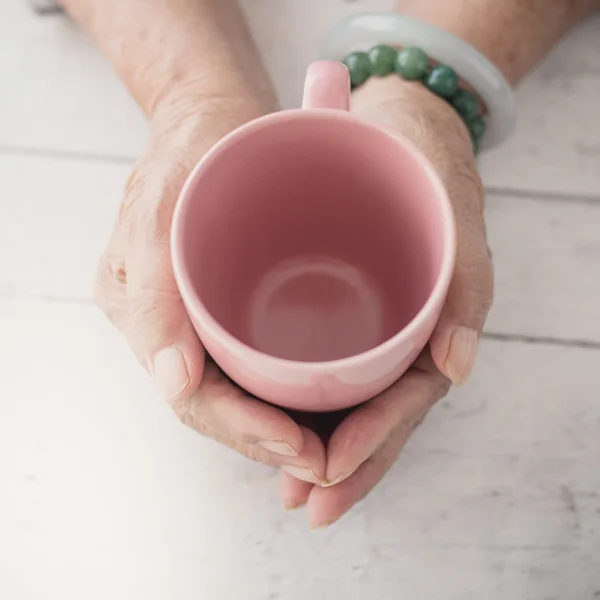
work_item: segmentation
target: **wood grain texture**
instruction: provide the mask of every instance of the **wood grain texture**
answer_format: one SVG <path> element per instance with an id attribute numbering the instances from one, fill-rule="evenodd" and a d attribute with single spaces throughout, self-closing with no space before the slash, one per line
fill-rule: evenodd
<path id="1" fill-rule="evenodd" d="M 600 342 L 600 236 L 597 229 L 600 219 L 600 202 L 576 202 L 565 199 L 548 200 L 544 199 L 489 195 L 487 199 L 486 219 L 495 270 L 495 300 L 486 329 L 497 332 Z"/>
<path id="2" fill-rule="evenodd" d="M 0 498 L 0 592 L 11 600 L 29 600 L 43 596 L 73 600 L 203 598 L 231 600 L 392 598 L 400 588 L 407 597 L 426 599 L 563 599 L 592 600 L 600 585 L 596 561 L 600 547 L 600 455 L 599 352 L 486 341 L 472 382 L 439 405 L 424 423 L 397 464 L 375 492 L 336 527 L 309 534 L 303 512 L 284 513 L 277 496 L 276 472 L 245 461 L 184 429 L 154 393 L 146 377 L 121 340 L 93 308 L 0 300 L 0 330 L 11 343 L 1 345 L 0 472 L 4 490 Z"/>
<path id="3" fill-rule="evenodd" d="M 2 0 L 0 7 L 0 72 L 3 92 L 0 96 L 0 147 L 60 150 L 98 155 L 136 156 L 144 147 L 146 136 L 146 124 L 141 112 L 100 54 L 77 27 L 65 16 L 60 14 L 41 17 L 35 14 L 27 3 L 20 0 Z"/>
<path id="4" fill-rule="evenodd" d="M 97 263 L 112 231 L 127 177 L 132 167 L 128 165 L 117 165 L 94 161 L 11 155 L 0 154 L 0 212 L 3 216 L 0 220 L 0 295 L 32 296 L 61 299 L 91 300 Z"/>

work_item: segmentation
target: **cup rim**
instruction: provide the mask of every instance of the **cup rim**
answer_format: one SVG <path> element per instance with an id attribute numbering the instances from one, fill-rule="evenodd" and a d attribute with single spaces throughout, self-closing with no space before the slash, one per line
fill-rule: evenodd
<path id="1" fill-rule="evenodd" d="M 232 131 L 213 146 L 196 165 L 189 175 L 178 197 L 172 219 L 170 241 L 172 266 L 177 285 L 191 319 L 200 323 L 202 328 L 210 338 L 222 340 L 222 345 L 255 358 L 283 368 L 292 368 L 296 371 L 315 373 L 353 367 L 361 363 L 383 356 L 392 348 L 410 339 L 420 327 L 435 306 L 444 299 L 454 272 L 457 239 L 454 212 L 446 189 L 441 179 L 429 161 L 413 143 L 401 134 L 393 135 L 375 123 L 371 123 L 346 111 L 335 109 L 300 109 L 285 110 L 260 117 Z M 197 292 L 185 264 L 183 234 L 187 213 L 191 200 L 190 189 L 209 167 L 219 154 L 235 141 L 250 134 L 258 129 L 291 119 L 333 119 L 354 124 L 387 136 L 411 154 L 426 175 L 436 193 L 436 199 L 442 214 L 444 239 L 442 264 L 435 284 L 427 299 L 416 314 L 406 326 L 384 342 L 363 352 L 348 357 L 326 361 L 314 362 L 290 360 L 265 353 L 243 342 L 227 331 L 210 313 Z"/>

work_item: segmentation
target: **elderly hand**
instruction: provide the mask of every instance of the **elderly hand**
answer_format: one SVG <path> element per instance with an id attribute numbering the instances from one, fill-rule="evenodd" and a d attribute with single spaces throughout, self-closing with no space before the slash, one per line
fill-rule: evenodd
<path id="1" fill-rule="evenodd" d="M 126 337 L 138 359 L 153 377 L 162 396 L 167 399 L 182 422 L 253 459 L 288 469 L 296 475 L 310 481 L 322 480 L 325 474 L 325 451 L 322 443 L 312 431 L 300 427 L 283 411 L 248 396 L 224 376 L 212 361 L 205 361 L 205 353 L 191 324 L 178 291 L 172 271 L 169 240 L 172 215 L 178 195 L 190 171 L 201 157 L 224 135 L 248 121 L 268 112 L 273 107 L 238 89 L 222 95 L 208 95 L 180 89 L 163 99 L 153 114 L 149 147 L 130 177 L 115 229 L 100 263 L 96 288 L 97 303 Z"/>
<path id="2" fill-rule="evenodd" d="M 193 166 L 220 138 L 241 124 L 268 111 L 258 101 L 239 95 L 218 98 L 186 94 L 165 100 L 154 115 L 149 148 L 131 176 L 114 233 L 101 261 L 97 285 L 97 302 L 126 337 L 141 363 L 152 374 L 160 391 L 184 423 L 255 460 L 282 468 L 281 495 L 288 509 L 307 504 L 312 527 L 319 527 L 337 520 L 372 489 L 394 461 L 410 434 L 437 400 L 447 392 L 450 382 L 463 383 L 473 366 L 479 335 L 492 299 L 492 272 L 485 237 L 481 183 L 476 171 L 470 138 L 460 119 L 448 105 L 419 86 L 391 78 L 370 81 L 353 95 L 354 112 L 412 140 L 433 163 L 447 188 L 455 210 L 459 240 L 456 270 L 445 307 L 427 350 L 394 386 L 352 411 L 337 415 L 292 415 L 252 397 L 228 380 L 211 360 L 205 361 L 204 351 L 189 320 L 173 278 L 170 259 L 169 236 L 172 213 L 180 189 Z"/>
<path id="3" fill-rule="evenodd" d="M 327 442 L 326 486 L 315 486 L 282 473 L 280 492 L 285 505 L 290 508 L 307 504 L 311 526 L 320 527 L 333 523 L 371 491 L 393 463 L 411 434 L 434 404 L 447 393 L 451 383 L 461 384 L 468 378 L 474 364 L 479 337 L 491 304 L 493 289 L 493 273 L 485 233 L 482 186 L 476 169 L 471 140 L 463 122 L 450 106 L 418 84 L 410 84 L 394 76 L 383 79 L 372 79 L 353 93 L 353 112 L 413 141 L 432 163 L 445 184 L 455 212 L 458 241 L 456 269 L 445 306 L 428 347 L 404 376 L 390 388 L 372 400 L 339 417 Z M 313 425 L 318 429 L 324 424 L 330 417 L 318 417 Z"/>

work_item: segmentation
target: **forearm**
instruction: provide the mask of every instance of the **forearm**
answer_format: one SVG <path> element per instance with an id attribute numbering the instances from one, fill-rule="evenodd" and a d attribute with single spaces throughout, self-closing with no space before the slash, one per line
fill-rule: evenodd
<path id="1" fill-rule="evenodd" d="M 600 8 L 600 0 L 398 0 L 397 11 L 429 22 L 460 37 L 479 50 L 494 62 L 512 84 L 517 84 L 569 29 Z"/>
<path id="2" fill-rule="evenodd" d="M 146 114 L 151 115 L 162 99 L 179 94 L 196 94 L 217 98 L 233 95 L 247 95 L 273 110 L 276 103 L 273 91 L 263 68 L 257 51 L 235 0 L 62 0 L 62 5 L 96 42 L 127 86 Z"/>

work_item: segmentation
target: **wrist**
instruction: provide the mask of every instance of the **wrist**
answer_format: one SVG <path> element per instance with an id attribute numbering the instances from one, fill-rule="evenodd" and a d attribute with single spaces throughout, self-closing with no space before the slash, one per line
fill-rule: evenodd
<path id="1" fill-rule="evenodd" d="M 228 95 L 230 89 L 241 87 L 274 103 L 274 95 L 249 31 L 235 0 L 105 0 L 94 2 L 87 0 L 62 0 L 64 7 L 94 38 L 144 111 L 150 118 L 164 99 L 199 94 L 206 96 Z"/>
<path id="2" fill-rule="evenodd" d="M 157 79 L 163 81 L 156 88 L 149 103 L 149 115 L 153 113 L 156 107 L 175 98 L 187 99 L 197 97 L 201 100 L 217 98 L 229 99 L 239 95 L 243 98 L 250 98 L 269 106 L 271 110 L 275 110 L 277 103 L 274 90 L 262 64 L 261 59 L 236 0 L 193 0 L 192 11 L 186 17 L 195 21 L 193 25 L 181 25 L 186 15 L 175 12 L 168 35 L 168 42 L 162 45 L 173 53 L 171 57 L 166 57 L 167 67 L 157 64 Z M 189 0 L 180 0 L 190 11 Z"/>
<path id="3" fill-rule="evenodd" d="M 155 149 L 171 147 L 183 148 L 196 146 L 204 137 L 210 146 L 230 132 L 243 124 L 272 112 L 274 108 L 270 100 L 243 85 L 231 82 L 226 84 L 222 80 L 220 86 L 207 86 L 202 80 L 198 83 L 191 79 L 177 86 L 172 87 L 157 103 L 150 118 L 150 146 Z"/>
<path id="4" fill-rule="evenodd" d="M 396 12 L 425 21 L 458 37 L 476 49 L 494 63 L 512 85 L 516 85 L 568 30 L 600 8 L 600 0 L 501 0 L 457 0 L 450 2 L 443 0 L 397 0 Z"/>
<path id="5" fill-rule="evenodd" d="M 472 153 L 472 140 L 464 121 L 448 102 L 432 93 L 420 83 L 407 81 L 394 75 L 383 78 L 371 78 L 362 86 L 356 89 L 352 95 L 352 111 L 356 114 L 366 117 L 387 128 L 412 132 L 409 136 L 417 145 L 429 145 L 433 143 L 439 146 L 463 147 L 467 153 Z"/>
<path id="6" fill-rule="evenodd" d="M 277 99 L 270 83 L 259 80 L 252 80 L 239 64 L 233 59 L 227 60 L 222 53 L 217 61 L 185 61 L 183 68 L 173 70 L 168 77 L 148 77 L 145 96 L 146 111 L 151 122 L 162 119 L 166 114 L 181 114 L 187 116 L 202 107 L 222 104 L 223 108 L 244 106 L 256 113 L 266 114 L 278 109 Z"/>
<path id="7" fill-rule="evenodd" d="M 484 55 L 498 67 L 512 85 L 521 77 L 515 71 L 514 65 L 506 63 L 504 59 L 504 49 L 499 47 L 492 30 L 497 26 L 489 18 L 489 11 L 487 7 L 479 11 L 470 0 L 462 0 L 450 6 L 437 0 L 427 0 L 423 2 L 412 0 L 398 0 L 396 7 L 396 12 L 420 19 L 448 32 L 465 41 Z M 515 39 L 508 40 L 504 31 L 501 43 L 515 45 Z"/>
<path id="8" fill-rule="evenodd" d="M 172 51 L 172 55 L 150 67 L 152 82 L 148 91 L 148 113 L 151 117 L 158 107 L 175 102 L 185 102 L 189 99 L 196 99 L 204 103 L 220 98 L 229 102 L 238 97 L 248 102 L 264 105 L 267 111 L 277 110 L 277 98 L 273 87 L 265 71 L 251 36 L 234 0 L 202 0 L 202 18 L 187 36 L 174 30 L 169 34 L 169 40 L 179 39 L 177 45 L 171 41 L 164 46 Z"/>

